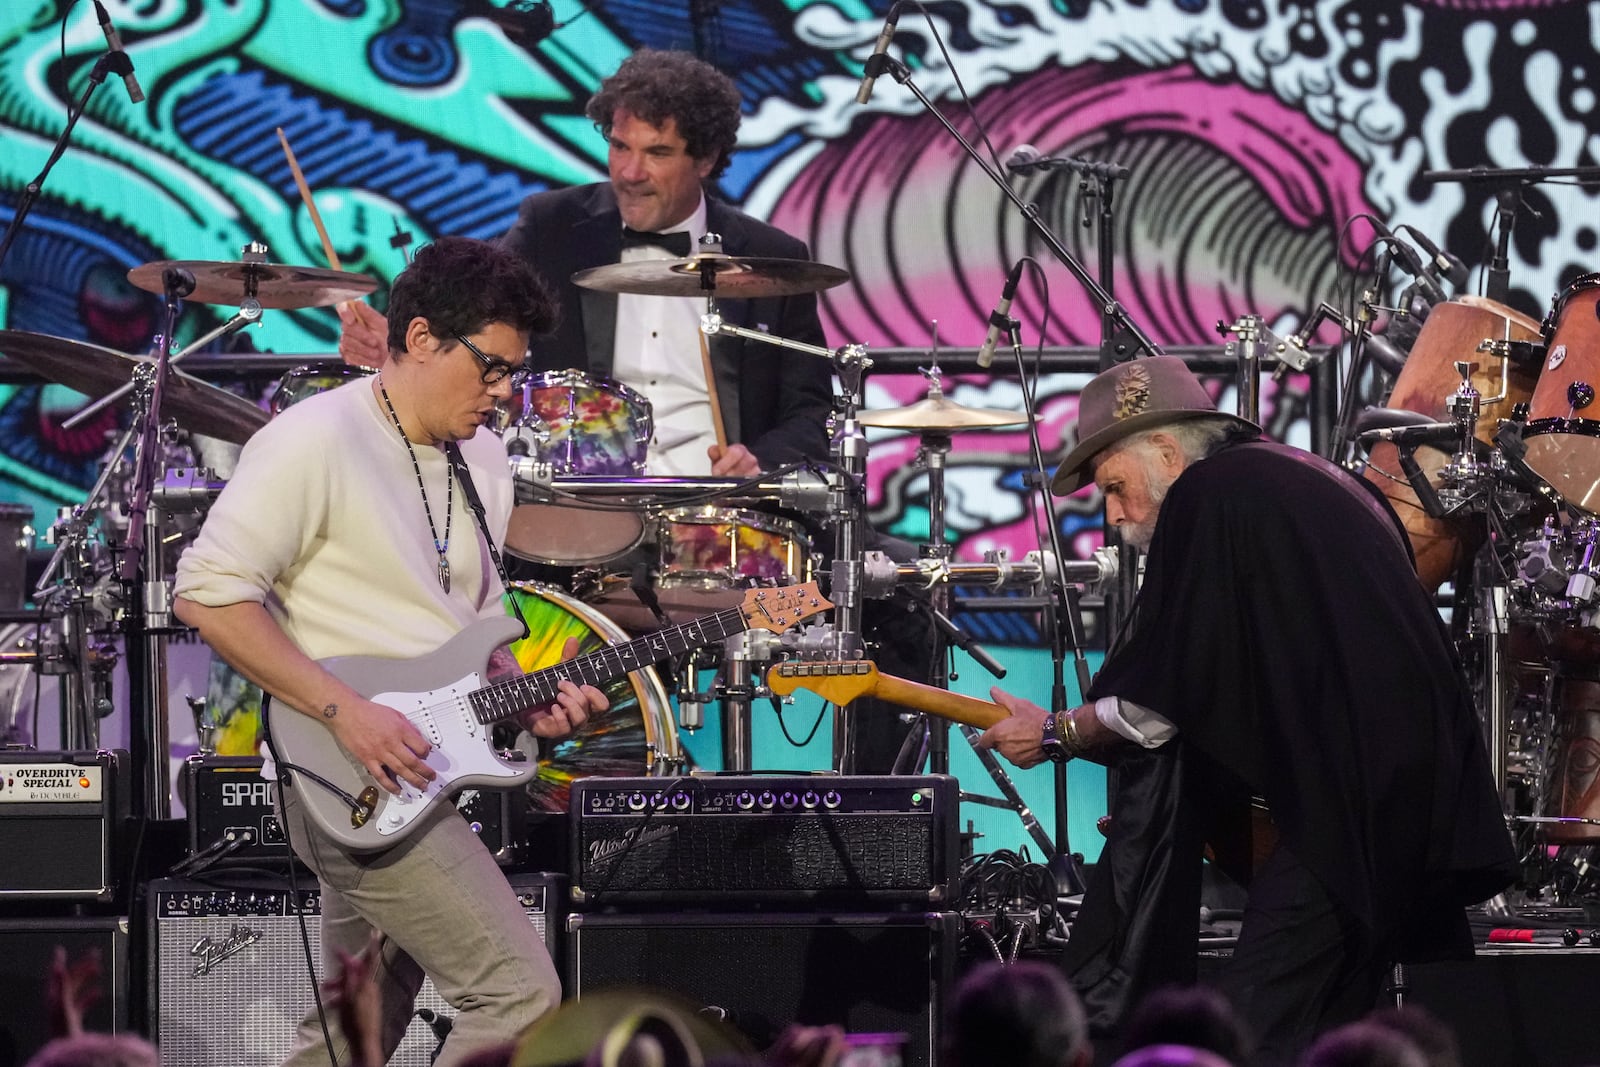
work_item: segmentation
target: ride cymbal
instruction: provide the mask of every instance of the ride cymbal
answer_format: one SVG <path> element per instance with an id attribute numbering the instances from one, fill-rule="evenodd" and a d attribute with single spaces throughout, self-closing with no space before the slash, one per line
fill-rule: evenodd
<path id="1" fill-rule="evenodd" d="M 24 331 L 0 330 L 0 353 L 52 381 L 94 397 L 105 395 L 130 382 L 139 366 L 154 363 L 150 357 L 132 356 L 88 343 Z M 267 413 L 251 402 L 185 374 L 173 366 L 163 389 L 162 413 L 187 430 L 241 445 L 268 421 Z"/>
<path id="2" fill-rule="evenodd" d="M 592 290 L 640 295 L 694 297 L 707 295 L 741 299 L 791 296 L 821 291 L 841 284 L 851 277 L 846 270 L 810 261 L 778 258 L 738 257 L 707 253 L 683 259 L 646 260 L 604 265 L 577 272 L 571 279 L 578 286 Z"/>
<path id="3" fill-rule="evenodd" d="M 986 409 L 963 406 L 943 396 L 930 397 L 909 406 L 862 412 L 857 420 L 862 426 L 941 432 L 1021 426 L 1027 423 L 1022 413 L 1000 409 Z"/>
<path id="4" fill-rule="evenodd" d="M 378 287 L 378 280 L 363 274 L 319 268 L 236 261 L 156 261 L 133 268 L 128 273 L 129 281 L 139 288 L 157 294 L 164 294 L 164 273 L 171 268 L 187 270 L 195 278 L 195 289 L 184 298 L 199 303 L 238 306 L 251 299 L 268 309 L 292 309 L 333 305 L 371 293 Z"/>

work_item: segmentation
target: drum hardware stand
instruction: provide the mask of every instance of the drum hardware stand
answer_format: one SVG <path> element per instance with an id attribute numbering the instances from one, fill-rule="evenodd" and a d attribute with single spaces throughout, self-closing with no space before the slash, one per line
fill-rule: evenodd
<path id="1" fill-rule="evenodd" d="M 1300 332 L 1286 340 L 1278 337 L 1258 314 L 1244 314 L 1231 324 L 1219 320 L 1216 325 L 1217 333 L 1227 339 L 1223 354 L 1238 359 L 1236 414 L 1252 422 L 1260 424 L 1260 371 L 1264 356 L 1269 352 L 1277 359 L 1273 377 L 1279 381 L 1290 370 L 1304 372 L 1315 359 L 1307 347 L 1310 338 L 1329 313 L 1338 313 L 1324 302 Z"/>
<path id="2" fill-rule="evenodd" d="M 188 356 L 219 338 L 235 333 L 245 326 L 260 321 L 263 307 L 253 298 L 247 298 L 240 306 L 237 312 L 226 322 L 205 334 L 168 358 L 169 365 L 179 363 Z M 62 422 L 63 428 L 71 429 L 105 408 L 119 401 L 136 387 L 135 383 L 131 382 L 103 396 L 71 415 Z M 162 338 L 157 338 L 158 346 Z"/>
<path id="3" fill-rule="evenodd" d="M 872 364 L 863 344 L 851 344 L 832 350 L 725 323 L 713 309 L 702 316 L 701 331 L 709 337 L 722 333 L 831 359 L 840 383 L 840 395 L 834 398 L 830 449 L 835 470 L 828 480 L 828 510 L 835 528 L 835 551 L 828 597 L 835 603 L 833 643 L 829 658 L 843 660 L 862 658 L 863 556 L 866 528 L 864 501 L 867 446 L 864 431 L 857 419 L 862 402 L 862 378 Z M 833 740 L 833 768 L 841 773 L 854 773 L 855 755 L 853 713 L 847 706 L 835 710 Z"/>
<path id="4" fill-rule="evenodd" d="M 62 571 L 59 582 L 42 581 L 36 592 L 50 625 L 43 635 L 35 666 L 40 674 L 59 677 L 60 739 L 64 750 L 90 750 L 99 748 L 99 721 L 113 712 L 111 678 L 119 657 L 115 646 L 102 635 L 122 617 L 120 586 L 106 583 L 89 551 L 87 504 L 63 510 L 48 537 L 58 545 L 49 569 Z"/>

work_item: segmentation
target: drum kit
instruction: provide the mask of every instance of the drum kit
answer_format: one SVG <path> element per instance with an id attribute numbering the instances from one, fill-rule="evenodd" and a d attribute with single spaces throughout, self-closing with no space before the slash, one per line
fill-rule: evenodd
<path id="1" fill-rule="evenodd" d="M 1019 562 L 952 563 L 940 537 L 922 560 L 897 562 L 868 551 L 863 512 L 867 426 L 918 432 L 931 482 L 935 533 L 943 528 L 943 469 L 952 434 L 1022 423 L 1016 412 L 967 408 L 943 396 L 938 366 L 928 369 L 929 398 L 908 407 L 860 412 L 861 378 L 871 363 L 860 344 L 829 350 L 721 323 L 713 300 L 811 293 L 848 279 L 844 271 L 805 261 L 729 257 L 712 246 L 687 259 L 621 264 L 584 271 L 578 284 L 616 292 L 709 297 L 703 332 L 729 332 L 830 359 L 844 388 L 835 401 L 832 462 L 804 463 L 749 479 L 651 477 L 644 467 L 653 422 L 649 399 L 619 382 L 571 370 L 538 374 L 525 384 L 498 427 L 510 453 L 517 498 L 505 546 L 539 581 L 517 581 L 508 593 L 529 619 L 534 633 L 512 649 L 526 670 L 550 665 L 567 635 L 579 637 L 582 651 L 737 604 L 751 586 L 800 584 L 831 566 L 835 619 L 780 634 L 750 631 L 679 663 L 669 691 L 653 670 L 637 672 L 613 685 L 612 711 L 546 756 L 531 793 L 537 807 L 564 811 L 567 783 L 583 774 L 673 773 L 689 762 L 676 731 L 702 726 L 707 702 L 720 702 L 725 769 L 752 768 L 751 702 L 768 696 L 762 667 L 778 656 L 860 659 L 862 596 L 889 596 L 899 584 L 941 589 L 954 581 L 1035 586 L 1057 572 L 1036 554 Z M 179 352 L 137 357 L 75 340 L 0 330 L 0 352 L 46 379 L 99 398 L 73 420 L 127 397 L 134 410 L 133 426 L 108 453 L 100 478 L 83 504 L 63 509 L 47 535 L 55 550 L 33 593 L 38 612 L 0 632 L 0 724 L 11 743 L 30 744 L 23 711 L 32 673 L 60 676 L 61 748 L 98 748 L 100 720 L 113 711 L 110 674 L 126 650 L 130 681 L 129 733 L 143 815 L 169 816 L 167 640 L 184 631 L 171 614 L 171 580 L 179 549 L 225 484 L 181 448 L 190 434 L 241 445 L 271 417 L 310 396 L 371 372 L 342 365 L 300 366 L 283 377 L 267 408 L 189 376 L 175 366 L 201 345 L 259 318 L 262 310 L 321 306 L 361 297 L 377 285 L 361 274 L 267 263 L 265 247 L 252 244 L 239 262 L 169 261 L 146 264 L 128 273 L 135 286 L 167 296 L 170 338 L 181 299 L 239 307 L 229 323 Z M 252 753 L 259 696 L 237 679 L 212 689 L 212 707 L 192 698 L 199 738 L 234 737 L 238 755 Z M 847 771 L 853 758 L 846 712 L 835 722 L 834 766 Z"/>
<path id="2" fill-rule="evenodd" d="M 1395 381 L 1387 409 L 1368 409 L 1357 423 L 1358 437 L 1371 445 L 1364 476 L 1388 496 L 1408 529 L 1423 584 L 1432 593 L 1454 582 L 1453 626 L 1472 672 L 1493 768 L 1510 823 L 1526 858 L 1525 885 L 1537 894 L 1562 899 L 1594 896 L 1600 888 L 1589 865 L 1600 856 L 1600 566 L 1600 408 L 1591 408 L 1600 379 L 1600 274 L 1586 274 L 1556 295 L 1542 324 L 1493 300 L 1462 296 L 1433 307 Z"/>

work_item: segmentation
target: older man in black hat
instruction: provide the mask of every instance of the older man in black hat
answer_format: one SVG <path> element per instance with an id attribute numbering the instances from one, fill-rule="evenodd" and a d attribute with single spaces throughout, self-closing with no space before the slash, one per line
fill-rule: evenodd
<path id="1" fill-rule="evenodd" d="M 1473 710 L 1441 621 L 1415 577 L 1408 544 L 1396 516 L 1370 487 L 1314 454 L 1262 440 L 1254 424 L 1220 413 L 1181 359 L 1157 357 L 1116 366 L 1093 379 L 1080 398 L 1079 442 L 1055 474 L 1054 491 L 1069 494 L 1092 480 L 1105 496 L 1107 520 L 1149 553 L 1143 587 L 1084 704 L 1057 716 L 996 690 L 1012 717 L 988 731 L 983 740 L 1019 766 L 1086 755 L 1116 768 L 1109 832 L 1068 949 L 1067 965 L 1099 1029 L 1111 1028 L 1150 987 L 1194 978 L 1202 850 L 1249 885 L 1248 906 L 1225 988 L 1260 1039 L 1264 1063 L 1286 1063 L 1320 1031 L 1370 1010 L 1392 962 L 1403 955 L 1470 950 L 1462 906 L 1486 898 L 1509 882 L 1513 861 Z"/>

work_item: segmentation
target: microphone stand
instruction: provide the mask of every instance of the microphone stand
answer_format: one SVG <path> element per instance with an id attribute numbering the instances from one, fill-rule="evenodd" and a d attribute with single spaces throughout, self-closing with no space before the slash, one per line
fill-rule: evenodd
<path id="1" fill-rule="evenodd" d="M 1376 258 L 1374 286 L 1364 290 L 1351 341 L 1351 359 L 1344 385 L 1337 425 L 1330 453 L 1334 462 L 1342 464 L 1348 462 L 1355 408 L 1361 375 L 1365 366 L 1366 342 L 1377 307 L 1377 287 L 1388 274 L 1390 267 L 1389 254 L 1386 247 Z"/>
<path id="2" fill-rule="evenodd" d="M 89 81 L 82 94 L 69 112 L 66 124 L 44 166 L 36 178 L 25 186 L 4 237 L 0 239 L 0 265 L 4 261 L 25 220 L 41 193 L 43 185 L 54 166 L 62 156 L 78 121 L 81 117 L 91 96 L 111 72 L 124 76 L 133 73 L 132 61 L 123 51 L 107 51 L 101 55 L 91 70 Z"/>
<path id="3" fill-rule="evenodd" d="M 1485 297 L 1503 304 L 1507 301 L 1509 294 L 1509 246 L 1518 213 L 1523 204 L 1526 184 L 1519 182 L 1513 185 L 1500 187 L 1496 192 L 1498 229 L 1494 256 L 1485 276 Z"/>
<path id="4" fill-rule="evenodd" d="M 1087 693 L 1091 680 L 1084 645 L 1080 608 L 1076 589 L 1069 585 L 1059 565 L 1054 574 L 1044 576 L 1050 587 L 1050 607 L 1041 612 L 1041 620 L 1051 652 L 1052 671 L 1051 710 L 1059 715 L 1069 707 L 1065 679 L 1065 658 L 1070 639 L 1080 697 Z M 1053 506 L 1039 433 L 1034 392 L 1024 364 L 1019 325 L 1013 318 L 1007 326 L 1023 398 L 1033 470 L 1024 478 L 1036 490 L 1045 521 L 1050 552 L 1057 561 L 1065 560 L 1058 522 Z M 1086 885 L 1079 855 L 1070 849 L 1069 818 L 1066 763 L 1054 763 L 1053 768 L 1056 797 L 1055 814 L 1055 850 L 1048 861 L 1060 895 L 1082 894 Z"/>
<path id="5" fill-rule="evenodd" d="M 922 106 L 942 125 L 968 156 L 1020 212 L 1031 229 L 1095 301 L 1102 314 L 1102 365 L 1133 358 L 1138 350 L 1149 356 L 1162 352 L 1113 297 L 1066 248 L 1040 216 L 1037 206 L 1024 200 L 933 103 L 912 78 L 905 64 L 884 52 L 874 54 L 866 63 L 865 74 L 876 77 L 886 73 L 911 91 Z M 1029 427 L 1030 446 L 1035 470 L 1030 476 L 1041 496 L 1053 553 L 1058 560 L 1064 559 L 1048 486 L 1033 397 L 1027 383 L 1018 326 L 1013 319 L 1006 324 L 1018 369 Z M 1064 670 L 1065 649 L 1058 635 L 1063 631 L 1077 635 L 1077 629 L 1063 621 L 1076 613 L 1076 603 L 1059 580 L 1052 587 L 1053 611 L 1043 612 L 1051 637 L 1053 667 L 1052 706 L 1057 712 L 1067 709 Z M 1057 769 L 1057 884 L 1064 893 L 1082 892 L 1084 882 L 1071 857 L 1067 828 L 1065 772 L 1063 767 Z M 1080 642 L 1075 651 L 1080 691 L 1087 691 L 1090 671 Z M 1110 278 L 1110 239 L 1101 240 L 1102 268 Z M 1102 223 L 1110 230 L 1109 190 L 1102 202 Z"/>
<path id="6" fill-rule="evenodd" d="M 1068 270 L 1091 297 L 1105 318 L 1114 324 L 1114 343 L 1107 346 L 1116 361 L 1133 358 L 1140 349 L 1147 355 L 1161 354 L 1161 350 L 1131 318 L 1127 312 L 1062 243 L 1040 217 L 1037 206 L 1025 201 L 961 133 L 912 79 L 910 70 L 904 63 L 885 53 L 872 55 L 865 66 L 865 73 L 873 78 L 887 74 L 911 91 L 918 101 L 958 143 L 966 154 L 1015 206 L 1041 241 Z"/>
<path id="7" fill-rule="evenodd" d="M 128 638 L 130 679 L 133 691 L 143 695 L 145 716 L 130 717 L 130 749 L 142 789 L 135 802 L 135 811 L 141 818 L 162 820 L 171 817 L 171 794 L 168 767 L 168 689 L 166 632 L 170 630 L 171 591 L 163 573 L 160 505 L 153 490 L 159 477 L 161 411 L 180 299 L 194 290 L 194 279 L 185 271 L 169 268 L 164 276 L 166 320 L 154 361 L 140 370 L 146 380 L 139 392 L 142 419 L 138 423 L 127 536 L 118 575 L 131 592 L 137 588 L 139 596 L 129 596 L 126 602 L 134 606 Z"/>

